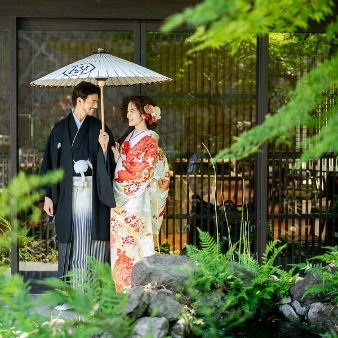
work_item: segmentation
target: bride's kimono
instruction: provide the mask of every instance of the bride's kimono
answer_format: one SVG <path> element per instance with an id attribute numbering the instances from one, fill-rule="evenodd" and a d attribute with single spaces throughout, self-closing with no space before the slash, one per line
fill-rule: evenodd
<path id="1" fill-rule="evenodd" d="M 117 291 L 122 291 L 124 287 L 129 287 L 131 283 L 131 272 L 134 265 L 141 257 L 149 256 L 155 253 L 154 246 L 154 236 L 157 237 L 162 223 L 165 206 L 169 190 L 162 191 L 158 181 L 168 175 L 168 167 L 167 160 L 162 150 L 158 145 L 159 135 L 150 129 L 137 133 L 133 131 L 122 144 L 121 156 L 116 166 L 113 185 L 116 204 L 116 208 L 111 209 L 111 263 L 114 280 Z"/>

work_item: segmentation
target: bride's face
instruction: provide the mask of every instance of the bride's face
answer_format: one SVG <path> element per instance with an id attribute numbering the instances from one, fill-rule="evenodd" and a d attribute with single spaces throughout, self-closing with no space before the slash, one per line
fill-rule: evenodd
<path id="1" fill-rule="evenodd" d="M 133 126 L 136 127 L 145 122 L 140 112 L 136 107 L 133 102 L 129 102 L 128 107 L 127 113 L 127 117 L 129 124 L 129 126 Z"/>

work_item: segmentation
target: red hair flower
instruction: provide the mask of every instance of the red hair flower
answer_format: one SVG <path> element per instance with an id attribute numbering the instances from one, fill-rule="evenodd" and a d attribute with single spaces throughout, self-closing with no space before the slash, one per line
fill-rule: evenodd
<path id="1" fill-rule="evenodd" d="M 147 104 L 144 108 L 145 113 L 146 113 L 144 117 L 148 122 L 150 125 L 154 123 L 156 120 L 161 119 L 161 111 L 159 107 L 157 106 L 155 106 L 155 107 L 149 104 Z"/>

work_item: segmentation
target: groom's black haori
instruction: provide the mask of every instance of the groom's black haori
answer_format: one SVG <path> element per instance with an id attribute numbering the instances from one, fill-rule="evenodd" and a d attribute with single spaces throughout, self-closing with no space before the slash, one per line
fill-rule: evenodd
<path id="1" fill-rule="evenodd" d="M 59 277 L 65 276 L 70 269 L 85 267 L 87 260 L 84 253 L 101 261 L 109 262 L 110 216 L 110 209 L 115 206 L 115 201 L 112 186 L 115 164 L 111 148 L 114 143 L 114 138 L 109 128 L 105 125 L 105 130 L 109 137 L 106 156 L 98 140 L 102 126 L 101 121 L 94 117 L 87 115 L 78 129 L 74 116 L 71 111 L 68 116 L 56 124 L 52 130 L 46 146 L 40 173 L 44 174 L 59 167 L 65 171 L 61 182 L 50 187 L 45 187 L 45 196 L 52 200 L 54 208 L 56 235 L 59 245 L 59 266 L 58 273 Z M 74 163 L 80 160 L 90 163 L 87 169 L 82 175 L 74 171 Z M 83 203 L 83 197 L 88 202 L 90 196 L 91 203 Z M 87 83 L 83 86 L 95 86 Z"/>

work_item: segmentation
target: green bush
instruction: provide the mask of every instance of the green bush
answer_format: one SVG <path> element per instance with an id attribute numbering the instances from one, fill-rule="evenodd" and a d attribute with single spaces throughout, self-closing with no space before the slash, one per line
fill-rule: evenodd
<path id="1" fill-rule="evenodd" d="M 36 239 L 36 236 L 28 236 L 30 230 L 25 225 L 17 228 L 17 233 L 19 248 L 19 260 L 25 262 L 29 261 L 30 262 L 40 261 L 41 262 L 57 262 L 58 253 L 55 247 L 49 245 L 49 243 L 56 243 L 56 235 L 50 239 L 47 244 L 45 240 Z M 10 238 L 12 229 L 9 221 L 0 217 L 0 225 L 1 223 L 0 232 L 1 236 L 0 245 L 0 266 L 10 266 L 11 244 L 11 238 Z"/>
<path id="2" fill-rule="evenodd" d="M 3 189 L 0 195 L 0 208 L 1 212 L 0 217 L 0 266 L 3 265 L 9 266 L 10 261 L 11 240 L 17 241 L 19 245 L 19 259 L 25 261 L 37 260 L 39 257 L 44 261 L 55 261 L 57 252 L 52 250 L 48 253 L 45 247 L 41 246 L 41 241 L 36 240 L 34 237 L 28 236 L 28 228 L 25 226 L 19 226 L 18 220 L 15 216 L 29 211 L 31 215 L 31 220 L 39 220 L 41 215 L 41 210 L 36 204 L 40 196 L 43 192 L 43 186 L 53 184 L 61 180 L 64 172 L 60 169 L 49 173 L 43 176 L 37 175 L 27 175 L 23 172 L 20 172 L 17 177 L 11 180 L 8 186 Z M 7 220 L 12 216 L 12 224 Z"/>
<path id="3" fill-rule="evenodd" d="M 274 307 L 277 301 L 289 294 L 289 289 L 295 282 L 297 275 L 293 275 L 295 267 L 287 272 L 274 264 L 275 258 L 286 246 L 276 247 L 276 241 L 268 244 L 261 264 L 249 254 L 236 251 L 238 243 L 232 246 L 226 254 L 222 254 L 220 247 L 208 233 L 200 231 L 202 250 L 187 244 L 187 255 L 197 264 L 198 269 L 191 272 L 191 276 L 182 292 L 188 300 L 188 307 L 192 309 L 192 330 L 196 336 L 205 337 L 221 337 L 234 327 L 239 325 L 254 316 L 258 309 L 268 310 Z"/>
<path id="4" fill-rule="evenodd" d="M 324 254 L 317 256 L 311 258 L 305 263 L 294 265 L 302 270 L 303 270 L 307 273 L 312 273 L 322 281 L 322 284 L 314 284 L 309 287 L 306 291 L 303 296 L 304 298 L 307 294 L 314 293 L 326 293 L 330 295 L 332 302 L 338 304 L 338 246 L 332 247 L 328 246 L 322 248 L 326 250 Z M 314 264 L 308 261 L 312 260 L 316 260 L 318 259 L 322 262 Z"/>
<path id="5" fill-rule="evenodd" d="M 30 288 L 20 275 L 7 276 L 1 268 L 0 273 L 0 316 L 1 320 L 0 331 L 0 337 L 18 337 L 22 333 L 26 333 L 30 336 L 45 337 L 91 337 L 104 333 L 109 336 L 116 336 L 117 331 L 119 338 L 130 337 L 135 320 L 129 318 L 125 315 L 124 310 L 127 300 L 126 294 L 116 292 L 112 278 L 110 266 L 89 259 L 89 269 L 85 276 L 85 283 L 80 285 L 76 281 L 77 271 L 73 271 L 69 276 L 69 284 L 54 277 L 40 282 L 54 289 L 45 293 L 33 301 L 29 294 Z M 47 323 L 48 319 L 44 316 L 32 310 L 39 304 L 49 305 L 53 308 L 56 303 L 65 303 L 71 306 L 78 316 L 64 321 L 54 320 Z M 71 287 L 74 282 L 76 287 Z"/>

